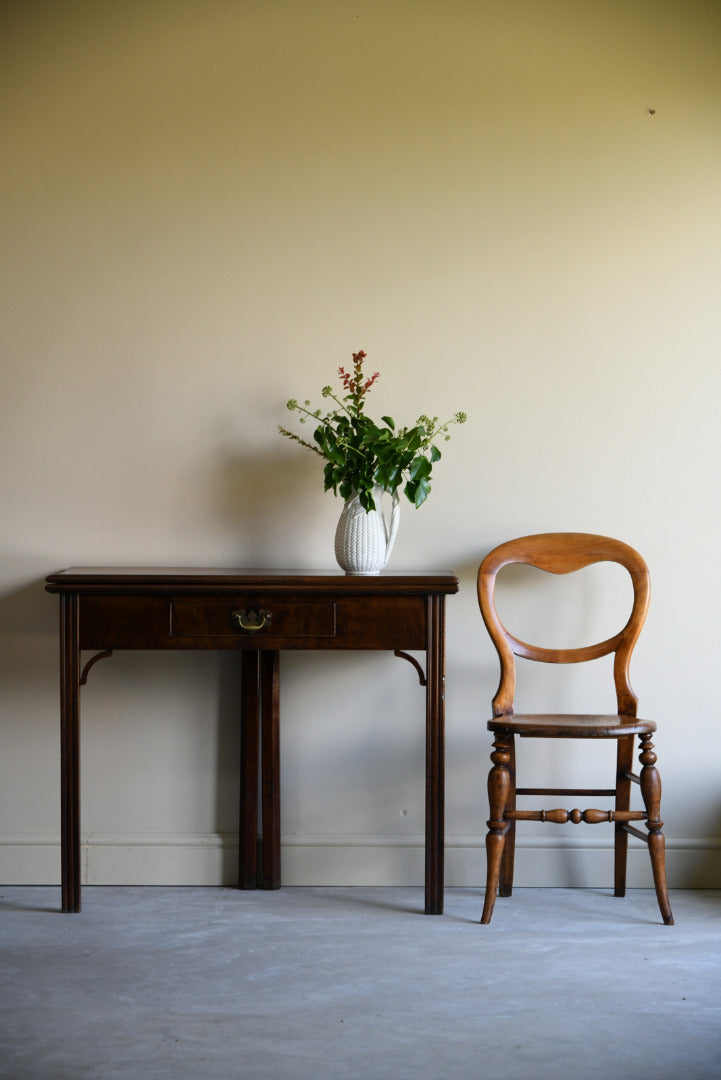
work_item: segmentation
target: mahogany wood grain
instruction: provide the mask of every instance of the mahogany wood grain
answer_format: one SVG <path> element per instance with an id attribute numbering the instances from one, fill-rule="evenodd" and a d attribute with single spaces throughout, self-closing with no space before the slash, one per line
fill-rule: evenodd
<path id="1" fill-rule="evenodd" d="M 614 894 L 625 895 L 628 835 L 640 836 L 647 842 L 658 903 L 664 923 L 673 924 L 666 883 L 664 841 L 660 812 L 661 784 L 651 737 L 656 730 L 655 722 L 637 717 L 637 698 L 631 686 L 629 674 L 631 655 L 645 622 L 650 596 L 649 571 L 643 558 L 629 545 L 611 538 L 589 533 L 547 533 L 527 536 L 501 544 L 486 556 L 478 571 L 478 596 L 481 614 L 500 660 L 500 681 L 492 702 L 493 717 L 487 723 L 495 738 L 488 784 L 490 814 L 487 838 L 487 878 L 482 923 L 490 923 L 496 895 L 511 896 L 512 890 L 516 822 L 529 820 L 559 823 L 614 823 Z M 512 634 L 501 621 L 495 603 L 497 573 L 510 564 L 526 564 L 552 574 L 570 574 L 602 561 L 617 563 L 629 572 L 633 588 L 633 605 L 626 624 L 612 637 L 587 646 L 561 649 L 529 644 Z M 516 655 L 537 662 L 556 664 L 584 663 L 613 653 L 613 674 L 618 714 L 515 714 Z M 515 736 L 523 738 L 617 740 L 616 773 L 614 788 L 516 788 Z M 606 795 L 614 798 L 614 808 L 517 810 L 517 795 Z M 644 811 L 630 810 L 631 784 L 639 783 Z M 641 775 L 632 772 L 635 737 L 639 738 Z M 632 826 L 632 821 L 645 821 L 647 835 Z"/>

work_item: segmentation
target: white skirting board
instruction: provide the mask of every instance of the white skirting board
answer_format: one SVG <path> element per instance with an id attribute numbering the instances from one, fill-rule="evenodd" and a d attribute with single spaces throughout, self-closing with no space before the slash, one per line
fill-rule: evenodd
<path id="1" fill-rule="evenodd" d="M 82 882 L 89 885 L 233 885 L 236 879 L 237 839 L 233 834 L 95 835 L 83 838 Z M 422 836 L 324 834 L 318 835 L 287 834 L 282 837 L 282 882 L 289 886 L 421 886 L 424 878 L 424 842 Z M 613 877 L 613 854 L 610 840 L 590 838 L 582 841 L 528 839 L 516 841 L 515 884 L 520 887 L 611 887 Z M 0 884 L 56 884 L 60 876 L 60 846 L 58 836 L 0 835 Z M 721 839 L 667 839 L 666 858 L 669 888 L 721 888 Z M 483 837 L 446 836 L 445 881 L 448 887 L 481 887 L 485 880 L 485 846 Z M 627 887 L 652 888 L 650 860 L 644 843 L 630 839 Z"/>

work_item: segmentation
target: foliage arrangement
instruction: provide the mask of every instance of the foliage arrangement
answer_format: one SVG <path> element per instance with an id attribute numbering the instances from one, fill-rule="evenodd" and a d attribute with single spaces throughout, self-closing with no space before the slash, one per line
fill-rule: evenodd
<path id="1" fill-rule="evenodd" d="M 454 423 L 465 423 L 467 415 L 459 411 L 449 420 L 441 423 L 438 418 L 421 415 L 412 427 L 397 428 L 391 416 L 383 416 L 379 425 L 365 413 L 366 397 L 379 378 L 379 371 L 367 377 L 362 369 L 366 354 L 363 350 L 353 354 L 353 369 L 349 372 L 342 366 L 337 370 L 345 393 L 338 397 L 329 385 L 323 388 L 322 397 L 331 399 L 336 405 L 328 411 L 312 410 L 310 400 L 301 405 L 295 398 L 287 402 L 288 410 L 300 413 L 300 424 L 311 421 L 316 424 L 312 442 L 279 425 L 280 433 L 319 455 L 325 460 L 324 487 L 345 499 L 355 494 L 366 511 L 374 509 L 373 489 L 377 485 L 393 495 L 402 487 L 406 497 L 418 508 L 430 494 L 432 466 L 442 457 L 434 439 L 450 440 L 449 427 Z"/>

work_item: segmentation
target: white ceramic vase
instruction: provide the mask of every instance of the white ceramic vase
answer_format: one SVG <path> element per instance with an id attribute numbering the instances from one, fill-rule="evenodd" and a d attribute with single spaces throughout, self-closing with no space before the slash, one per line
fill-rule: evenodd
<path id="1" fill-rule="evenodd" d="M 383 488 L 376 486 L 373 492 L 375 508 L 367 512 L 360 503 L 358 495 L 352 496 L 345 502 L 335 534 L 335 553 L 338 564 L 347 574 L 366 575 L 377 575 L 386 565 L 394 543 L 399 523 L 399 496 L 397 492 L 393 493 L 390 520 L 386 521 L 382 505 Z"/>

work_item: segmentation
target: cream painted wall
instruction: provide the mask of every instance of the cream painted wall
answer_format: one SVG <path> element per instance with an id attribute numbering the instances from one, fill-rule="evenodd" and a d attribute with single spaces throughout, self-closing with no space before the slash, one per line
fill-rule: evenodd
<path id="1" fill-rule="evenodd" d="M 0 477 L 3 557 L 0 563 L 0 875 L 6 883 L 60 880 L 56 602 L 42 591 L 46 573 L 79 563 L 330 566 L 338 503 L 323 491 L 316 461 L 276 435 L 287 397 L 313 397 L 358 347 L 383 374 L 373 394 L 378 409 L 409 421 L 422 411 L 468 410 L 470 422 L 453 435 L 425 508 L 404 510 L 393 567 L 455 569 L 462 589 L 448 604 L 447 717 L 447 877 L 450 885 L 482 882 L 489 705 L 498 669 L 477 612 L 473 578 L 482 554 L 503 538 L 553 528 L 608 532 L 638 546 L 652 566 L 654 605 L 632 670 L 643 713 L 658 719 L 670 880 L 675 886 L 721 884 L 721 782 L 715 644 L 721 635 L 717 552 L 721 311 L 721 8 L 698 0 L 358 2 L 5 4 L 0 45 L 2 279 Z M 125 654 L 96 667 L 83 697 L 83 831 L 89 882 L 213 882 L 232 880 L 238 675 L 233 656 Z M 411 669 L 390 657 L 285 655 L 282 725 L 284 876 L 286 883 L 419 882 L 423 872 L 423 696 Z M 609 884 L 611 871 L 606 832 L 528 830 L 517 861 L 520 884 Z M 581 701 L 576 668 L 559 691 L 534 671 L 534 686 L 567 707 Z M 581 586 L 572 626 L 582 638 L 593 630 Z M 650 884 L 646 853 L 632 855 L 633 883 Z M 557 768 L 539 747 L 528 764 Z"/>

